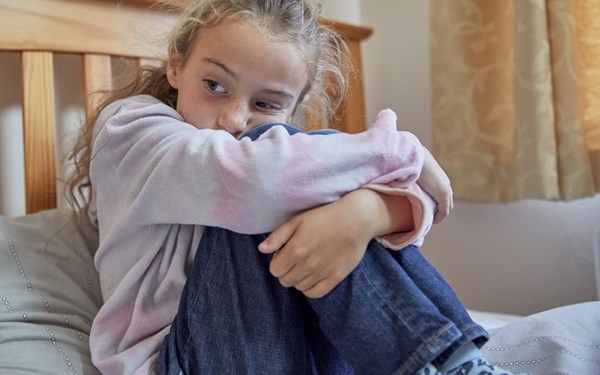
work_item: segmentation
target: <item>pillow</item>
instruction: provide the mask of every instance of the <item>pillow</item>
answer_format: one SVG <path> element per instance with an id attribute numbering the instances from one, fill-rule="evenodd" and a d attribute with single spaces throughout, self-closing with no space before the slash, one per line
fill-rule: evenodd
<path id="1" fill-rule="evenodd" d="M 482 349 L 485 358 L 498 366 L 517 373 L 529 373 L 538 375 L 567 374 L 573 375 L 600 374 L 600 301 L 595 301 L 559 307 L 518 319 L 492 333 L 490 340 Z"/>
<path id="2" fill-rule="evenodd" d="M 68 209 L 55 209 L 15 218 L 0 216 L 0 374 L 100 374 L 91 362 L 88 340 L 92 321 L 102 302 L 98 277 L 93 264 L 93 255 L 98 243 L 97 231 L 90 223 L 78 224 Z"/>

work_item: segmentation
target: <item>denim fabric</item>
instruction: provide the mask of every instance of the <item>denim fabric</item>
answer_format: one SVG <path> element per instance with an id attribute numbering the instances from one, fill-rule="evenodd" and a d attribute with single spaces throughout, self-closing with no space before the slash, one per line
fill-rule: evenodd
<path id="1" fill-rule="evenodd" d="M 391 251 L 392 255 L 407 274 L 428 299 L 433 302 L 442 314 L 450 319 L 462 331 L 463 337 L 452 345 L 447 351 L 438 356 L 437 360 L 442 363 L 459 347 L 468 342 L 472 342 L 480 348 L 488 341 L 489 337 L 488 333 L 479 325 L 474 323 L 457 296 L 451 287 L 443 278 L 432 265 L 427 262 L 417 247 L 413 246 L 409 246 L 398 252 Z M 414 266 L 419 264 L 419 268 Z"/>
<path id="2" fill-rule="evenodd" d="M 165 340 L 157 362 L 158 374 L 414 374 L 437 358 L 442 361 L 464 342 L 473 341 L 480 345 L 487 340 L 487 332 L 473 323 L 450 287 L 413 245 L 399 251 L 389 251 L 373 240 L 357 268 L 329 294 L 319 299 L 310 299 L 292 288 L 283 288 L 267 269 L 272 256 L 259 253 L 257 248 L 267 235 L 243 235 L 219 228 L 205 228 L 192 270 L 181 297 L 179 311 Z M 254 139 L 275 123 L 252 129 L 247 135 Z M 291 134 L 298 130 L 286 126 Z"/>

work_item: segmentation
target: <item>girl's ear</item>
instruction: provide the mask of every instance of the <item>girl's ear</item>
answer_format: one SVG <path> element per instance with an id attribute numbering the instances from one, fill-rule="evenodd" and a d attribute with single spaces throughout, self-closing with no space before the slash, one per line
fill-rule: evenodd
<path id="1" fill-rule="evenodd" d="M 170 57 L 167 61 L 166 69 L 166 73 L 169 84 L 175 89 L 178 89 L 178 81 L 180 68 L 181 66 L 180 59 L 176 57 Z"/>

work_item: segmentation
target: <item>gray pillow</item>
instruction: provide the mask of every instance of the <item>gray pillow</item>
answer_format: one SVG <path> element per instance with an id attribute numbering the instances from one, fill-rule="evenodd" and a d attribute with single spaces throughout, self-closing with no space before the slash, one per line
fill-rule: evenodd
<path id="1" fill-rule="evenodd" d="M 485 358 L 501 367 L 516 373 L 529 373 L 539 375 L 595 375 L 600 374 L 600 301 L 594 301 L 564 306 L 548 310 L 519 319 L 499 329 L 492 334 L 490 340 L 482 349 Z"/>
<path id="2" fill-rule="evenodd" d="M 102 303 L 98 277 L 93 264 L 93 257 L 98 241 L 96 229 L 90 223 L 78 224 L 69 210 L 54 209 L 16 218 L 0 216 L 0 374 L 100 374 L 91 363 L 88 339 L 92 321 Z"/>

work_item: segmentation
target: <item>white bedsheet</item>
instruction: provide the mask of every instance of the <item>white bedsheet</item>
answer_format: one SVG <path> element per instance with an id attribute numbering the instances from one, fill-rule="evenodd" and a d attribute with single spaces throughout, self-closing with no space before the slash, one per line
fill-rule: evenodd
<path id="1" fill-rule="evenodd" d="M 468 310 L 469 314 L 474 321 L 486 329 L 490 334 L 494 332 L 500 328 L 506 325 L 514 322 L 524 317 L 523 316 L 507 314 L 472 310 Z"/>

